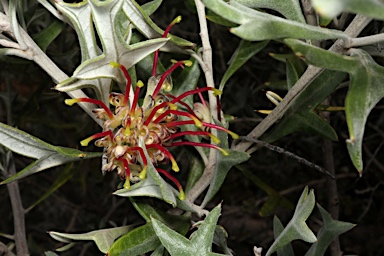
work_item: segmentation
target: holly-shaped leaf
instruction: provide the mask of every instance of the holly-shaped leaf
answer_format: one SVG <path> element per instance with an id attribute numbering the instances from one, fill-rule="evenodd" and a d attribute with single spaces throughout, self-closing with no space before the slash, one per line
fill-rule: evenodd
<path id="1" fill-rule="evenodd" d="M 317 204 L 317 208 L 318 208 L 321 214 L 323 220 L 323 224 L 321 228 L 318 233 L 317 237 L 318 241 L 314 243 L 306 254 L 306 256 L 314 256 L 312 255 L 319 256 L 324 255 L 328 247 L 335 238 L 351 229 L 356 226 L 355 224 L 334 220 L 328 212 L 324 208 Z"/>
<path id="2" fill-rule="evenodd" d="M 130 46 L 125 34 L 130 34 L 131 27 L 128 22 L 122 21 L 122 10 L 123 6 L 126 1 L 117 1 L 111 0 L 105 1 L 91 0 L 76 4 L 67 4 L 63 2 L 55 3 L 58 9 L 69 18 L 75 28 L 79 38 L 82 52 L 82 63 L 74 72 L 72 77 L 58 84 L 55 88 L 61 91 L 70 91 L 87 87 L 93 87 L 96 91 L 101 100 L 106 101 L 110 90 L 110 84 L 103 78 L 113 79 L 120 83 L 124 83 L 124 77 L 118 69 L 114 68 L 110 65 L 111 61 L 119 63 L 129 68 L 146 56 L 163 46 L 169 40 L 165 38 L 160 38 L 137 43 Z M 96 37 L 97 35 L 102 45 L 101 51 L 96 44 Z M 123 24 L 127 25 L 122 28 Z"/>
<path id="3" fill-rule="evenodd" d="M 235 1 L 231 1 L 228 3 L 222 0 L 202 0 L 206 7 L 221 16 L 241 26 L 230 29 L 231 32 L 243 39 L 251 41 L 257 41 L 273 39 L 286 38 L 308 39 L 319 40 L 337 38 L 349 39 L 349 37 L 341 31 L 322 28 L 301 23 L 302 22 L 292 21 L 249 8 Z"/>
<path id="4" fill-rule="evenodd" d="M 190 239 L 188 239 L 182 235 L 172 229 L 160 221 L 152 217 L 152 224 L 157 236 L 160 240 L 163 245 L 172 256 L 193 256 L 197 255 L 201 256 L 216 255 L 220 255 L 218 254 L 212 253 L 212 243 L 217 221 L 220 215 L 221 209 L 221 205 L 218 205 L 209 213 L 205 219 L 200 225 L 197 231 L 192 234 Z"/>
<path id="5" fill-rule="evenodd" d="M 51 145 L 25 132 L 2 123 L 0 123 L 0 144 L 12 151 L 22 155 L 36 159 L 36 160 L 21 171 L 5 180 L 0 183 L 1 184 L 5 184 L 44 170 L 67 163 L 95 157 L 100 157 L 102 153 L 88 152 L 84 152 L 74 149 Z"/>
<path id="6" fill-rule="evenodd" d="M 159 239 L 153 229 L 151 221 L 151 216 L 164 223 L 176 230 L 180 233 L 185 235 L 190 227 L 190 213 L 178 216 L 169 214 L 154 208 L 146 203 L 141 203 L 131 199 L 131 201 L 135 207 L 147 222 L 148 223 L 131 231 L 117 240 L 111 247 L 108 253 L 109 256 L 116 255 L 122 256 L 125 255 L 130 256 L 143 254 L 151 251 L 155 251 L 153 255 L 158 255 L 159 251 L 164 251 Z"/>
<path id="7" fill-rule="evenodd" d="M 97 230 L 82 234 L 72 234 L 56 232 L 52 231 L 48 232 L 51 237 L 61 242 L 67 243 L 71 243 L 73 247 L 73 241 L 85 241 L 89 240 L 95 242 L 99 250 L 104 253 L 107 253 L 109 249 L 115 240 L 119 237 L 125 234 L 134 228 L 134 225 L 128 225 L 130 226 L 125 226 L 114 228 L 105 229 Z"/>
<path id="8" fill-rule="evenodd" d="M 334 53 L 325 50 L 294 39 L 285 39 L 284 42 L 291 47 L 296 54 L 302 57 L 307 62 L 313 65 L 325 68 L 349 73 L 350 79 L 350 87 L 345 102 L 345 110 L 350 137 L 347 141 L 347 147 L 353 163 L 357 170 L 361 173 L 363 169 L 362 154 L 362 144 L 366 121 L 369 114 L 373 108 L 384 96 L 384 89 L 382 85 L 384 82 L 384 68 L 376 63 L 368 53 L 360 49 L 350 49 L 351 56 L 347 56 Z"/>
<path id="9" fill-rule="evenodd" d="M 265 255 L 268 256 L 272 254 L 272 253 L 285 246 L 294 240 L 300 239 L 306 242 L 313 243 L 317 241 L 316 237 L 312 231 L 309 228 L 305 222 L 309 216 L 312 212 L 315 204 L 315 198 L 313 190 L 308 191 L 308 187 L 306 187 L 303 192 L 299 200 L 292 218 L 285 228 L 275 240 Z"/>

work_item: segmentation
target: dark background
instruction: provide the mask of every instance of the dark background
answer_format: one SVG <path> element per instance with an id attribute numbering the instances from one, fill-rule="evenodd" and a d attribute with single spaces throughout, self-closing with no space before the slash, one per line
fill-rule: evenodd
<path id="1" fill-rule="evenodd" d="M 97 229 L 144 222 L 127 199 L 116 197 L 112 195 L 120 181 L 114 172 L 102 177 L 99 159 L 92 159 L 48 170 L 19 181 L 23 204 L 26 209 L 43 195 L 60 175 L 66 175 L 69 180 L 49 197 L 26 214 L 27 234 L 31 255 L 41 255 L 45 251 L 54 249 L 63 245 L 50 238 L 46 231 L 74 232 L 86 232 Z M 366 127 L 363 152 L 365 168 L 360 178 L 350 161 L 345 144 L 348 134 L 344 112 L 331 113 L 330 121 L 340 140 L 332 143 L 340 204 L 340 220 L 358 224 L 353 230 L 341 236 L 341 249 L 345 254 L 368 255 L 383 255 L 383 227 L 384 217 L 383 190 L 384 168 L 382 144 L 384 140 L 382 102 L 370 114 Z M 7 81 L 12 86 L 12 125 L 21 129 L 52 144 L 92 151 L 101 150 L 91 145 L 86 148 L 80 148 L 79 141 L 99 131 L 99 127 L 78 107 L 69 107 L 64 104 L 65 94 L 52 90 L 53 82 L 39 67 L 28 61 L 6 56 L 0 63 L 0 93 L 5 96 Z M 271 88 L 282 96 L 287 92 L 280 86 L 285 78 L 285 64 L 270 57 L 268 53 L 289 53 L 288 49 L 282 44 L 271 42 L 266 48 L 248 61 L 228 82 L 223 92 L 222 103 L 224 112 L 235 117 L 230 130 L 244 136 L 257 125 L 264 116 L 254 111 L 260 109 L 272 109 L 274 105 L 265 98 L 265 90 Z M 268 195 L 234 167 L 229 173 L 220 191 L 207 208 L 212 208 L 223 200 L 223 210 L 220 222 L 229 233 L 228 243 L 237 255 L 252 255 L 253 246 L 268 248 L 273 241 L 272 215 L 263 217 L 258 214 Z M 315 190 L 316 200 L 327 210 L 327 185 L 325 177 L 314 170 L 281 154 L 265 149 L 261 149 L 252 154 L 250 160 L 242 165 L 267 184 L 282 194 L 295 205 L 306 184 Z M 167 0 L 151 18 L 163 29 L 175 16 L 182 15 L 183 21 L 172 29 L 172 33 L 200 45 L 198 21 L 191 1 Z M 228 67 L 227 63 L 241 40 L 230 33 L 228 28 L 209 22 L 210 37 L 214 56 L 214 77 L 217 85 Z M 50 46 L 47 53 L 69 76 L 79 64 L 80 58 L 76 35 L 68 25 L 61 34 Z M 273 143 L 304 158 L 323 167 L 322 138 L 317 135 L 305 133 L 295 133 Z M 13 234 L 13 219 L 7 188 L 3 184 L 0 188 L 0 233 Z M 80 243 L 62 255 L 101 255 L 93 243 Z M 42 22 L 29 25 L 29 33 L 34 34 L 42 30 L 54 18 L 46 13 Z M 348 88 L 340 88 L 331 95 L 331 104 L 342 106 Z M 319 212 L 315 209 L 307 224 L 316 232 L 322 223 Z M 278 208 L 275 212 L 285 225 L 293 215 L 293 209 Z M 16 167 L 20 170 L 29 164 L 31 160 L 15 154 Z M 293 242 L 297 255 L 302 255 L 310 245 L 303 242 Z M 0 122 L 6 122 L 6 111 L 4 101 L 0 99 Z M 155 205 L 166 208 L 160 201 L 150 201 Z M 9 243 L 9 239 L 0 236 L 0 242 Z M 368 30 L 383 25 L 375 22 Z M 185 184 L 186 174 L 178 178 Z M 169 58 L 165 53 L 159 58 Z M 194 150 L 186 149 L 190 155 Z"/>

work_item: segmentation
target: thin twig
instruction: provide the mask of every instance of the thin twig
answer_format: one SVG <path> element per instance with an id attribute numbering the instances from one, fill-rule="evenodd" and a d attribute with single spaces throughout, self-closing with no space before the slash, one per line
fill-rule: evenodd
<path id="1" fill-rule="evenodd" d="M 25 215 L 18 183 L 17 179 L 16 181 L 7 184 L 7 188 L 11 203 L 14 225 L 14 235 L 17 255 L 22 255 L 29 256 L 29 253 L 26 236 L 25 221 Z M 12 152 L 8 151 L 9 157 L 7 157 L 6 166 L 5 165 L 7 175 L 10 177 L 16 174 L 16 169 Z M 12 110 L 12 105 L 11 100 L 7 101 L 6 100 L 7 118 L 7 123 L 12 126 L 13 123 Z M 8 98 L 11 99 L 11 84 L 8 78 L 6 81 L 7 87 Z"/>
<path id="2" fill-rule="evenodd" d="M 17 255 L 21 255 L 26 256 L 30 255 L 29 253 L 26 236 L 25 222 L 24 209 L 22 205 L 22 201 L 19 188 L 18 181 L 13 182 L 9 183 L 8 182 L 7 187 L 12 207 L 12 211 L 14 223 L 14 234 L 16 247 Z M 12 155 L 9 160 L 7 171 L 9 175 L 12 176 L 16 174 L 16 170 Z"/>
<path id="3" fill-rule="evenodd" d="M 296 160 L 300 163 L 301 163 L 324 174 L 326 174 L 333 179 L 335 179 L 334 175 L 325 170 L 321 167 L 315 164 L 314 164 L 307 160 L 301 157 L 297 156 L 297 155 L 277 146 L 272 145 L 263 141 L 248 137 L 244 136 L 242 136 L 238 139 L 241 140 L 248 141 L 259 144 L 260 145 L 271 150 L 285 155 L 286 156 Z"/>
<path id="4" fill-rule="evenodd" d="M 335 179 L 326 178 L 326 184 L 327 188 L 326 192 L 328 200 L 328 210 L 331 215 L 333 219 L 338 220 L 339 216 L 339 200 L 337 183 Z M 325 169 L 330 173 L 335 176 L 335 171 L 333 150 L 333 146 L 331 141 L 324 138 L 322 144 L 323 154 L 323 158 Z M 337 256 L 341 255 L 340 243 L 338 237 L 333 240 L 330 246 L 330 251 L 332 256 Z M 329 124 L 330 121 L 330 112 L 322 112 L 321 115 Z M 330 99 L 328 98 L 322 104 L 330 105 Z"/>
<path id="5" fill-rule="evenodd" d="M 248 135 L 247 137 L 258 138 L 262 135 L 275 123 L 282 117 L 291 105 L 296 99 L 309 85 L 314 79 L 324 71 L 324 69 L 316 67 L 310 65 L 294 86 L 291 88 L 283 99 L 266 118 L 263 119 Z M 344 33 L 351 37 L 356 37 L 367 25 L 372 19 L 367 17 L 362 16 L 358 14 L 351 23 Z M 232 146 L 232 149 L 245 152 L 253 143 L 248 141 L 244 141 L 240 143 Z M 334 43 L 334 45 L 328 50 L 332 52 L 340 53 L 344 51 L 343 45 L 343 41 L 340 39 Z"/>

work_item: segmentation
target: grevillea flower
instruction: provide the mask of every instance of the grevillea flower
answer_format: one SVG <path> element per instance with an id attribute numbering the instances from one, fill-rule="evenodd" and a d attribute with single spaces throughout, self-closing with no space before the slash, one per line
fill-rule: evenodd
<path id="1" fill-rule="evenodd" d="M 185 92 L 178 96 L 162 93 L 171 90 L 172 86 L 169 76 L 177 67 L 191 66 L 191 61 L 177 61 L 162 75 L 156 75 L 158 51 L 156 51 L 153 65 L 152 76 L 149 83 L 154 83 L 153 89 L 148 89 L 142 105 L 138 106 L 140 90 L 145 85 L 139 80 L 134 91 L 133 99 L 128 98 L 131 88 L 131 79 L 125 67 L 112 61 L 111 66 L 121 69 L 126 79 L 126 89 L 125 94 L 112 92 L 109 96 L 109 103 L 112 107 L 111 109 L 102 101 L 86 98 L 68 99 L 64 102 L 69 105 L 80 102 L 89 102 L 100 106 L 101 108 L 93 110 L 97 117 L 103 121 L 103 131 L 81 141 L 81 146 L 87 146 L 89 142 L 96 139 L 95 146 L 103 147 L 108 161 L 102 168 L 102 172 L 108 172 L 116 169 L 120 178 L 125 179 L 124 188 L 129 189 L 131 181 L 135 182 L 145 179 L 148 163 L 151 162 L 158 172 L 173 181 L 180 191 L 179 198 L 184 199 L 185 195 L 179 182 L 167 171 L 158 167 L 159 165 L 170 163 L 173 171 L 178 172 L 180 168 L 168 148 L 186 145 L 213 148 L 221 151 L 224 155 L 228 154 L 225 150 L 217 146 L 219 139 L 210 132 L 211 128 L 226 132 L 236 139 L 238 135 L 220 126 L 209 123 L 210 117 L 205 101 L 193 108 L 184 103 L 183 99 L 188 96 L 212 90 L 216 94 L 221 94 L 219 90 L 209 87 L 199 88 Z M 193 142 L 185 139 L 186 135 L 210 138 L 213 143 Z M 193 124 L 200 129 L 196 131 L 188 130 L 181 131 L 180 127 Z M 165 30 L 163 37 L 167 36 L 171 26 L 180 21 L 179 16 Z M 185 117 L 181 121 L 179 117 Z M 144 145 L 139 143 L 144 141 Z"/>

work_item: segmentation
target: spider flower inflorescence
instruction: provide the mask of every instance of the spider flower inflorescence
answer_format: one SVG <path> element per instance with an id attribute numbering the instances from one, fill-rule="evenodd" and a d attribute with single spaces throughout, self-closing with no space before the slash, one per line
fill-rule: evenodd
<path id="1" fill-rule="evenodd" d="M 113 108 L 109 108 L 103 101 L 87 98 L 66 99 L 65 103 L 69 105 L 81 102 L 93 103 L 102 107 L 93 110 L 97 117 L 103 121 L 103 131 L 81 141 L 81 146 L 87 146 L 89 142 L 96 139 L 95 145 L 103 148 L 108 161 L 102 167 L 102 172 L 108 172 L 116 169 L 120 178 L 125 179 L 124 188 L 129 189 L 131 181 L 137 182 L 146 178 L 148 162 L 152 163 L 156 170 L 174 182 L 180 191 L 179 198 L 184 199 L 185 195 L 179 182 L 166 170 L 159 168 L 159 165 L 171 163 L 173 171 L 179 172 L 178 163 L 167 148 L 186 145 L 213 148 L 221 151 L 225 155 L 229 154 L 225 150 L 217 146 L 220 140 L 209 131 L 213 129 L 221 130 L 229 134 L 234 138 L 239 138 L 236 134 L 220 126 L 205 121 L 203 117 L 183 101 L 187 96 L 201 93 L 207 91 L 212 91 L 216 95 L 222 93 L 218 89 L 208 87 L 187 91 L 178 96 L 161 92 L 169 90 L 169 75 L 178 67 L 191 66 L 191 61 L 177 61 L 163 74 L 159 76 L 156 75 L 157 58 L 158 52 L 155 52 L 154 65 L 151 78 L 156 84 L 153 91 L 147 93 L 141 106 L 139 106 L 140 89 L 145 85 L 140 81 L 136 83 L 133 99 L 128 98 L 131 90 L 132 81 L 125 67 L 115 62 L 111 62 L 112 66 L 118 68 L 123 72 L 126 79 L 126 87 L 125 94 L 112 92 L 109 96 L 109 103 Z M 195 142 L 184 139 L 187 135 L 211 138 L 212 143 Z M 193 124 L 200 129 L 194 130 L 183 130 L 179 128 Z M 175 21 L 174 20 L 166 30 L 164 38 Z M 201 109 L 205 102 L 194 104 Z"/>

